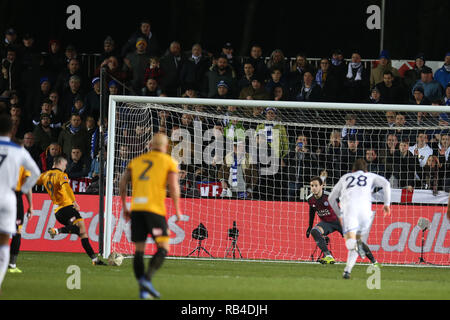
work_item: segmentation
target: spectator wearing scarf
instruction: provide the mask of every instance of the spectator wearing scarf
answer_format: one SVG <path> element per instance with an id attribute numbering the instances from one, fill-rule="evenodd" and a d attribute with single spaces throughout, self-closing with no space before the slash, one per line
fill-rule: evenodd
<path id="1" fill-rule="evenodd" d="M 322 100 L 328 102 L 336 102 L 338 93 L 339 85 L 339 80 L 336 75 L 336 71 L 332 67 L 332 62 L 327 58 L 322 58 L 320 62 L 320 67 L 315 77 L 315 82 L 321 87 L 322 95 Z"/>
<path id="2" fill-rule="evenodd" d="M 89 137 L 87 132 L 85 128 L 82 124 L 81 116 L 77 114 L 71 114 L 70 122 L 65 125 L 59 135 L 58 139 L 58 143 L 61 147 L 64 155 L 70 156 L 71 152 L 72 146 L 76 145 L 79 146 L 83 154 L 89 153 Z"/>
<path id="3" fill-rule="evenodd" d="M 243 141 L 239 141 L 236 139 L 233 144 L 233 151 L 229 153 L 225 156 L 225 162 L 221 167 L 218 173 L 218 177 L 221 181 L 224 189 L 231 189 L 233 197 L 235 197 L 243 199 L 251 197 L 251 193 L 253 192 L 253 186 L 257 184 L 258 178 L 256 174 L 256 170 L 255 165 L 251 164 L 249 154 L 245 152 L 245 145 Z"/>
<path id="4" fill-rule="evenodd" d="M 276 119 L 279 111 L 275 108 L 266 108 L 265 112 L 266 118 L 268 122 L 259 124 L 258 125 L 255 130 L 256 134 L 261 134 L 265 136 L 267 140 L 267 144 L 271 147 L 275 148 L 274 152 L 277 152 L 277 156 L 282 160 L 287 154 L 289 150 L 289 145 L 286 127 L 280 124 L 274 122 Z M 278 135 L 275 135 L 275 130 L 278 130 Z"/>
<path id="5" fill-rule="evenodd" d="M 301 88 L 295 93 L 294 99 L 297 101 L 312 101 L 316 102 L 321 101 L 322 97 L 322 90 L 321 88 L 314 80 L 312 73 L 308 71 L 307 70 L 304 74 Z"/>
<path id="6" fill-rule="evenodd" d="M 344 93 L 345 101 L 351 103 L 359 103 L 367 101 L 367 94 L 369 90 L 369 76 L 364 66 L 361 62 L 361 55 L 357 52 L 353 52 L 351 61 L 348 65 L 347 72 L 344 82 Z"/>

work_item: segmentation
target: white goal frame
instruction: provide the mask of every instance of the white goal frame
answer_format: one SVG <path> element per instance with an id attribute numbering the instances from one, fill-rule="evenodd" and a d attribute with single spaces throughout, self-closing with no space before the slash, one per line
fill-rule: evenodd
<path id="1" fill-rule="evenodd" d="M 149 97 L 135 96 L 112 95 L 109 97 L 108 120 L 108 131 L 106 175 L 105 206 L 104 221 L 104 244 L 103 257 L 108 258 L 111 252 L 113 220 L 112 218 L 114 159 L 115 152 L 116 118 L 116 107 L 117 103 L 138 103 L 143 104 L 147 103 L 158 104 L 181 105 L 181 104 L 198 105 L 232 106 L 248 108 L 255 107 L 261 107 L 265 108 L 269 107 L 280 108 L 328 110 L 357 111 L 375 111 L 384 112 L 388 111 L 405 112 L 445 112 L 450 113 L 450 106 L 416 105 L 371 104 L 361 103 L 333 103 L 281 101 L 245 100 L 236 100 L 196 98 Z"/>

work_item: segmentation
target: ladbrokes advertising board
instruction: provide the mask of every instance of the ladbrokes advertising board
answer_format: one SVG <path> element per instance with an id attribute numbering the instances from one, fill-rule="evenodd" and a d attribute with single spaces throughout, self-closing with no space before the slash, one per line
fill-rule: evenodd
<path id="1" fill-rule="evenodd" d="M 233 249 L 229 231 L 235 220 L 239 233 L 236 244 L 235 256 L 251 259 L 307 260 L 316 259 L 319 253 L 312 238 L 307 239 L 305 234 L 308 226 L 308 204 L 303 203 L 239 200 L 200 199 L 182 199 L 182 220 L 176 222 L 171 205 L 171 201 L 167 199 L 168 222 L 171 233 L 171 255 L 180 256 L 193 256 L 208 257 L 207 253 L 202 250 L 193 252 L 200 243 L 192 237 L 192 231 L 202 223 L 206 228 L 208 236 L 200 244 L 215 258 L 231 257 Z M 432 263 L 450 265 L 450 240 L 448 236 L 450 223 L 446 216 L 446 207 L 435 205 L 391 205 L 391 217 L 384 218 L 379 205 L 374 206 L 376 213 L 367 242 L 378 261 L 386 263 L 404 263 L 409 264 L 418 262 L 422 246 L 422 231 L 417 225 L 418 218 L 425 217 L 431 222 L 430 228 L 423 233 L 424 237 L 423 248 L 425 260 Z M 35 215 L 24 223 L 22 250 L 39 251 L 84 252 L 77 235 L 58 235 L 52 240 L 46 231 L 49 227 L 60 226 L 53 213 L 53 205 L 46 194 L 34 194 Z M 95 249 L 98 242 L 98 196 L 77 195 L 77 201 L 81 208 L 81 214 L 85 219 L 89 237 Z M 113 237 L 113 249 L 127 253 L 133 253 L 133 246 L 130 240 L 129 224 L 119 217 L 114 224 Z M 330 236 L 330 249 L 338 261 L 345 261 L 347 254 L 343 239 L 337 232 Z M 153 254 L 155 246 L 149 237 L 147 254 Z"/>

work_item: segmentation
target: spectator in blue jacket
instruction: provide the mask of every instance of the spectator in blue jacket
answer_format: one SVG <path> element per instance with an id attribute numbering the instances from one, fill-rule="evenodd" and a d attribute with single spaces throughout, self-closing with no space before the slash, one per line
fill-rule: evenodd
<path id="1" fill-rule="evenodd" d="M 421 72 L 421 80 L 417 81 L 413 88 L 412 94 L 417 86 L 422 86 L 424 90 L 424 94 L 427 99 L 431 101 L 435 101 L 443 98 L 444 92 L 443 88 L 439 82 L 433 79 L 432 69 L 428 67 L 424 66 Z"/>
<path id="2" fill-rule="evenodd" d="M 444 65 L 434 73 L 434 80 L 438 81 L 442 86 L 444 89 L 450 81 L 450 52 L 447 52 L 445 57 L 444 60 Z"/>

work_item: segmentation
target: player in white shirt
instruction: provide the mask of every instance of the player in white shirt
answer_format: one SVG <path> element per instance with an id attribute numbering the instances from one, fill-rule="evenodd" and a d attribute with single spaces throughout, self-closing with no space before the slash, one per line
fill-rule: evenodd
<path id="1" fill-rule="evenodd" d="M 22 186 L 21 192 L 28 193 L 34 185 L 40 175 L 40 171 L 37 165 L 28 152 L 23 147 L 11 142 L 9 135 L 12 128 L 12 122 L 10 116 L 3 113 L 0 117 L 0 194 L 2 198 L 0 202 L 0 289 L 8 266 L 10 250 L 9 245 L 10 236 L 16 232 L 16 199 L 15 190 L 18 180 L 20 167 L 23 166 L 26 170 L 30 171 L 31 175 Z"/>
<path id="2" fill-rule="evenodd" d="M 383 177 L 373 173 L 367 172 L 367 164 L 364 159 L 357 159 L 353 165 L 353 172 L 345 174 L 334 187 L 328 198 L 329 203 L 337 215 L 342 219 L 343 231 L 346 245 L 348 252 L 347 262 L 343 275 L 344 279 L 349 279 L 351 271 L 356 262 L 359 253 L 363 259 L 365 257 L 363 248 L 364 244 L 361 239 L 370 229 L 374 214 L 372 210 L 372 190 L 376 187 L 383 188 L 384 196 L 384 205 L 383 209 L 385 217 L 390 215 L 391 188 L 388 180 Z M 340 206 L 336 200 L 340 199 Z"/>

